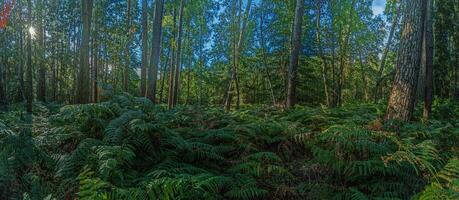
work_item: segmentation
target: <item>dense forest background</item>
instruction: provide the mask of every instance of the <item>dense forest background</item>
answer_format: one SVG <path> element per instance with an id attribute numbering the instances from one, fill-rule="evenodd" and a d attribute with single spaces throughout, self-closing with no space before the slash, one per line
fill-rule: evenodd
<path id="1" fill-rule="evenodd" d="M 170 87 L 176 84 L 177 102 L 183 104 L 221 105 L 225 104 L 266 104 L 285 105 L 288 88 L 290 58 L 291 50 L 294 46 L 293 30 L 296 1 L 227 1 L 197 0 L 185 2 L 181 11 L 180 1 L 163 1 L 160 15 L 155 15 L 155 4 L 151 1 L 144 2 L 139 0 L 88 2 L 87 8 L 81 5 L 86 1 L 52 1 L 40 0 L 30 1 L 17 1 L 9 17 L 8 24 L 2 31 L 1 104 L 20 102 L 29 97 L 43 102 L 74 103 L 98 102 L 107 90 L 115 93 L 128 92 L 136 96 L 143 96 L 147 93 L 152 93 L 147 97 L 157 103 L 168 103 Z M 304 1 L 301 25 L 296 99 L 303 105 L 325 105 L 333 107 L 352 102 L 374 102 L 387 99 L 392 83 L 403 17 L 403 5 L 394 1 L 388 1 L 383 15 L 373 16 L 372 1 L 318 1 Z M 440 98 L 451 98 L 457 95 L 457 50 L 459 42 L 457 19 L 457 1 L 436 1 L 433 14 L 435 45 L 433 93 Z M 155 27 L 155 16 L 162 22 L 161 28 Z M 419 88 L 425 82 L 420 77 Z M 28 36 L 33 31 L 29 42 Z M 76 98 L 83 95 L 83 99 Z"/>
<path id="2" fill-rule="evenodd" d="M 310 199 L 459 199 L 459 0 L 247 0 L 5 0 L 0 3 L 0 166 L 0 199 Z M 379 5 L 380 12 L 375 13 L 375 5 Z"/>

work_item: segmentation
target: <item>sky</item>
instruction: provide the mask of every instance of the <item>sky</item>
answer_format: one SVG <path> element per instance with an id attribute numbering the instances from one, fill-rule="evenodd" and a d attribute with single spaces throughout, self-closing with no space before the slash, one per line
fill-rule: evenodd
<path id="1" fill-rule="evenodd" d="M 373 3 L 373 14 L 376 15 L 382 14 L 384 12 L 386 3 L 386 0 L 374 0 Z"/>

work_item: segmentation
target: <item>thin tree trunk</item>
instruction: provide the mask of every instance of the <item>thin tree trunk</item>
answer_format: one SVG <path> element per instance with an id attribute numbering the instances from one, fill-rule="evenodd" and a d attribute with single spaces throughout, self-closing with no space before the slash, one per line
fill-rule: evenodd
<path id="1" fill-rule="evenodd" d="M 172 108 L 176 106 L 178 102 L 179 95 L 180 73 L 181 68 L 182 50 L 182 42 L 183 28 L 183 24 L 185 0 L 180 0 L 179 18 L 178 27 L 177 45 L 176 60 L 174 72 L 174 78 L 173 82 L 174 82 L 173 86 L 172 101 L 172 105 L 169 106 L 169 108 Z"/>
<path id="2" fill-rule="evenodd" d="M 377 81 L 374 90 L 375 94 L 374 95 L 374 101 L 376 102 L 380 97 L 382 93 L 382 88 L 379 86 L 382 81 L 383 74 L 388 54 L 389 53 L 391 44 L 394 37 L 397 26 L 399 23 L 400 14 L 401 10 L 401 5 L 397 5 L 396 8 L 395 13 L 390 30 L 389 37 L 386 43 L 379 67 L 378 73 L 377 76 Z"/>
<path id="3" fill-rule="evenodd" d="M 40 11 L 39 12 L 38 27 L 39 32 L 38 34 L 39 46 L 40 44 L 39 51 L 39 59 L 38 78 L 37 99 L 42 102 L 46 102 L 46 78 L 45 57 L 45 30 L 43 20 L 44 19 L 43 14 L 44 10 Z M 42 0 L 37 4 L 44 6 L 44 1 Z"/>
<path id="4" fill-rule="evenodd" d="M 269 71 L 267 64 L 267 59 L 265 51 L 266 51 L 265 45 L 264 32 L 264 26 L 263 28 L 264 22 L 264 10 L 265 9 L 261 8 L 260 23 L 260 45 L 262 53 L 262 58 L 261 62 L 263 63 L 263 68 L 266 74 L 266 78 L 268 85 L 269 90 L 272 103 L 274 105 L 276 104 L 276 100 L 274 94 L 273 88 Z"/>
<path id="5" fill-rule="evenodd" d="M 177 36 L 176 25 L 177 11 L 175 7 L 173 10 L 173 21 L 172 36 L 173 38 L 171 44 L 171 52 L 172 50 L 171 59 L 172 57 L 171 61 L 169 77 L 168 99 L 168 106 L 170 109 L 173 105 L 173 100 L 174 82 L 175 74 L 176 56 L 175 52 L 176 48 L 176 40 Z"/>
<path id="6" fill-rule="evenodd" d="M 26 79 L 27 83 L 26 88 L 26 96 L 27 102 L 26 109 L 28 113 L 32 112 L 33 92 L 33 88 L 32 75 L 33 77 L 32 68 L 32 37 L 31 33 L 27 33 L 27 66 Z M 31 0 L 28 0 L 27 3 L 28 3 L 27 7 L 28 13 L 28 24 L 30 28 L 32 25 L 32 5 Z"/>
<path id="7" fill-rule="evenodd" d="M 170 55 L 171 50 L 167 53 L 166 57 L 166 61 L 164 63 L 163 68 L 161 73 L 161 77 L 160 94 L 159 93 L 160 98 L 159 103 L 162 103 L 164 98 L 163 96 L 164 92 L 164 89 L 165 81 L 167 77 L 167 66 L 169 65 Z"/>
<path id="8" fill-rule="evenodd" d="M 98 36 L 99 28 L 96 20 L 94 20 L 94 24 L 95 28 L 93 38 L 93 53 L 94 57 L 93 64 L 93 102 L 96 103 L 99 101 L 98 95 L 99 95 L 98 89 L 99 90 L 98 86 L 99 76 L 99 49 Z"/>
<path id="9" fill-rule="evenodd" d="M 327 67 L 327 62 L 323 52 L 323 50 L 321 38 L 321 14 L 322 4 L 322 0 L 318 0 L 317 4 L 317 8 L 316 13 L 317 11 L 316 26 L 317 29 L 316 34 L 316 38 L 318 46 L 319 57 L 321 58 L 322 63 L 322 78 L 324 89 L 325 98 L 326 104 L 329 108 L 330 106 L 330 97 L 328 89 L 327 71 L 328 65 Z"/>
<path id="10" fill-rule="evenodd" d="M 20 61 L 19 68 L 18 72 L 19 72 L 18 76 L 19 82 L 18 101 L 23 102 L 26 98 L 25 99 L 24 76 L 24 42 L 23 27 L 21 24 L 19 27 L 19 41 Z M 18 12 L 19 18 L 22 19 L 22 12 Z M 19 9 L 22 9 L 22 4 L 19 4 Z"/>
<path id="11" fill-rule="evenodd" d="M 236 94 L 237 98 L 236 103 L 236 108 L 239 109 L 241 100 L 240 95 L 240 91 L 238 75 L 238 67 L 240 59 L 240 55 L 243 49 L 244 36 L 247 25 L 251 7 L 252 0 L 248 0 L 245 10 L 244 17 L 242 21 L 242 27 L 240 27 L 241 16 L 242 10 L 240 7 L 242 6 L 242 1 L 239 1 L 239 11 L 238 20 L 236 20 L 236 1 L 234 0 L 233 3 L 233 30 L 235 34 L 233 38 L 233 60 L 231 74 L 231 78 L 227 92 L 225 103 L 226 110 L 230 110 L 232 98 L 232 85 L 234 81 L 236 89 Z M 238 35 L 238 37 L 235 36 Z"/>
<path id="12" fill-rule="evenodd" d="M 158 72 L 158 68 L 160 56 L 161 40 L 162 25 L 163 11 L 163 0 L 156 0 L 155 3 L 154 17 L 153 32 L 151 55 L 150 62 L 150 66 L 147 72 L 148 76 L 147 93 L 147 98 L 151 100 L 154 103 L 156 103 L 156 85 Z"/>
<path id="13" fill-rule="evenodd" d="M 146 93 L 146 80 L 147 76 L 148 58 L 148 15 L 147 11 L 148 9 L 147 0 L 142 0 L 142 53 L 141 66 L 142 64 L 141 70 L 140 91 L 140 96 L 145 97 Z"/>
<path id="14" fill-rule="evenodd" d="M 422 40 L 423 36 L 426 2 L 415 0 L 406 0 L 406 8 L 403 19 L 403 27 L 401 37 L 394 80 L 385 118 L 387 120 L 408 121 L 412 119 L 415 104 L 417 84 L 421 62 L 422 50 Z"/>
<path id="15" fill-rule="evenodd" d="M 128 38 L 127 43 L 125 47 L 126 59 L 126 61 L 123 74 L 123 90 L 124 92 L 128 92 L 129 90 L 129 73 L 131 61 L 131 57 L 130 50 L 131 42 L 133 34 L 133 31 L 131 26 L 132 22 L 131 15 L 131 0 L 127 0 L 127 20 Z M 133 4 L 136 5 L 136 3 Z"/>
<path id="16" fill-rule="evenodd" d="M 362 83 L 363 97 L 365 103 L 368 99 L 368 90 L 365 70 L 365 66 L 367 63 L 363 61 L 362 53 L 360 49 L 359 50 L 359 60 L 361 67 L 361 79 Z M 357 91 L 360 88 L 356 88 Z"/>
<path id="17" fill-rule="evenodd" d="M 235 80 L 235 60 L 237 40 L 236 36 L 238 27 L 237 26 L 237 14 L 236 7 L 237 5 L 236 0 L 232 0 L 232 4 L 231 9 L 232 9 L 231 14 L 232 23 L 231 28 L 233 33 L 232 40 L 232 64 L 230 72 L 230 80 L 229 82 L 225 100 L 225 108 L 226 110 L 230 110 L 231 108 L 232 94 L 233 81 Z"/>
<path id="18" fill-rule="evenodd" d="M 423 52 L 423 62 L 425 62 L 425 84 L 424 93 L 425 91 L 424 104 L 423 117 L 425 121 L 429 120 L 430 115 L 432 107 L 433 91 L 433 53 L 434 49 L 433 42 L 433 0 L 427 0 L 426 4 L 426 15 L 424 31 L 425 31 L 423 41 L 424 45 Z"/>
<path id="19" fill-rule="evenodd" d="M 286 104 L 288 108 L 292 108 L 296 103 L 297 76 L 298 70 L 299 56 L 301 49 L 301 39 L 302 25 L 304 10 L 304 0 L 297 0 L 296 2 L 295 21 L 294 19 L 293 36 L 292 44 L 293 46 L 291 52 L 289 68 L 288 73 L 288 86 Z"/>

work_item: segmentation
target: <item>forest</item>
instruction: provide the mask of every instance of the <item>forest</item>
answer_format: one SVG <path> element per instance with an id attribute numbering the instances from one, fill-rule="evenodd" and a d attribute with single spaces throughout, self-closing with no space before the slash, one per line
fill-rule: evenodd
<path id="1" fill-rule="evenodd" d="M 459 0 L 0 0 L 0 199 L 11 200 L 224 200 L 319 200 L 323 199 L 348 200 L 459 200 Z"/>

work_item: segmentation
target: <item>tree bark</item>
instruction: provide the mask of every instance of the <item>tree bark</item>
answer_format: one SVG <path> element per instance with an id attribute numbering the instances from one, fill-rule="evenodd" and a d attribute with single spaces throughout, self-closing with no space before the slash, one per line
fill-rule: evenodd
<path id="1" fill-rule="evenodd" d="M 148 58 L 148 15 L 147 11 L 148 9 L 147 0 L 142 0 L 142 51 L 141 66 L 142 64 L 141 70 L 140 91 L 140 96 L 145 97 L 146 93 L 146 80 L 147 76 Z"/>
<path id="2" fill-rule="evenodd" d="M 27 35 L 27 60 L 26 85 L 26 97 L 27 101 L 26 106 L 26 110 L 29 114 L 30 113 L 32 112 L 33 94 L 33 88 L 32 75 L 33 77 L 32 68 L 32 36 L 30 32 Z M 27 1 L 28 18 L 28 22 L 29 28 L 32 26 L 32 5 L 31 0 Z"/>
<path id="3" fill-rule="evenodd" d="M 396 120 L 405 122 L 412 119 L 416 96 L 416 92 L 422 53 L 422 41 L 423 35 L 426 3 L 418 0 L 407 0 L 403 20 L 403 25 L 398 55 L 395 75 L 391 93 L 389 99 L 385 120 Z"/>
<path id="4" fill-rule="evenodd" d="M 433 93 L 433 53 L 434 49 L 433 42 L 433 0 L 426 0 L 426 15 L 424 31 L 423 44 L 423 56 L 422 56 L 425 67 L 425 74 L 424 97 L 424 102 L 423 117 L 425 121 L 429 120 L 430 115 L 432 107 Z"/>
<path id="5" fill-rule="evenodd" d="M 38 35 L 38 39 L 40 47 L 38 53 L 39 51 L 39 66 L 38 70 L 37 99 L 42 102 L 46 102 L 46 81 L 45 50 L 45 29 L 43 21 L 44 19 L 43 12 L 45 11 L 41 10 L 43 11 L 39 11 L 38 28 L 39 32 Z M 42 0 L 39 3 L 40 7 L 44 7 L 44 1 Z"/>
<path id="6" fill-rule="evenodd" d="M 181 68 L 182 50 L 182 42 L 183 28 L 184 8 L 185 4 L 185 0 L 180 0 L 179 19 L 178 26 L 177 47 L 176 56 L 176 60 L 174 70 L 174 81 L 173 79 L 174 85 L 173 83 L 172 100 L 171 105 L 169 105 L 169 108 L 172 108 L 176 106 L 178 102 L 179 96 L 180 72 Z"/>
<path id="7" fill-rule="evenodd" d="M 165 81 L 167 77 L 167 66 L 169 65 L 169 61 L 171 56 L 169 55 L 171 51 L 172 50 L 168 51 L 168 52 L 166 56 L 166 60 L 163 65 L 163 68 L 161 72 L 161 77 L 160 92 L 159 97 L 160 95 L 159 103 L 162 103 L 164 98 L 163 96 L 164 92 L 164 89 Z"/>
<path id="8" fill-rule="evenodd" d="M 99 27 L 96 20 L 94 20 L 94 24 L 95 28 L 93 35 L 93 81 L 93 89 L 92 87 L 93 93 L 93 102 L 96 103 L 99 101 L 99 90 L 98 86 L 99 76 L 99 46 L 98 37 Z"/>
<path id="9" fill-rule="evenodd" d="M 299 54 L 301 50 L 301 39 L 302 25 L 304 10 L 304 0 L 297 0 L 296 3 L 295 20 L 294 18 L 293 35 L 292 48 L 291 52 L 290 61 L 288 72 L 288 82 L 287 95 L 286 104 L 288 108 L 292 108 L 296 103 L 297 76 L 298 67 L 299 59 Z"/>
<path id="10" fill-rule="evenodd" d="M 159 61 L 160 57 L 161 39 L 162 26 L 163 10 L 163 0 L 156 0 L 155 3 L 153 30 L 151 53 L 150 62 L 150 66 L 147 71 L 148 77 L 148 81 L 146 94 L 147 98 L 151 100 L 154 103 L 156 103 L 156 86 L 158 70 Z"/>
<path id="11" fill-rule="evenodd" d="M 129 75 L 131 60 L 130 48 L 133 35 L 133 31 L 131 15 L 131 0 L 127 0 L 127 21 L 128 37 L 127 42 L 125 48 L 125 56 L 126 58 L 123 75 L 123 91 L 125 92 L 129 92 Z M 136 3 L 133 4 L 136 5 Z"/>
<path id="12" fill-rule="evenodd" d="M 89 75 L 89 46 L 90 36 L 91 22 L 92 14 L 93 0 L 82 0 L 82 19 L 83 23 L 82 38 L 81 46 L 80 63 L 80 67 L 78 75 L 77 89 L 76 104 L 84 104 L 89 102 L 90 93 L 89 88 L 90 88 Z"/>
<path id="13" fill-rule="evenodd" d="M 168 106 L 170 109 L 173 105 L 173 96 L 174 86 L 175 70 L 176 60 L 176 56 L 175 52 L 176 48 L 177 28 L 176 30 L 177 13 L 177 9 L 175 7 L 173 10 L 173 19 L 172 38 L 173 38 L 171 44 L 171 62 L 169 76 L 168 98 Z"/>
<path id="14" fill-rule="evenodd" d="M 24 79 L 24 56 L 23 58 L 24 52 L 24 35 L 23 31 L 24 29 L 22 25 L 20 25 L 18 26 L 19 38 L 19 49 L 20 55 L 19 62 L 19 68 L 18 72 L 19 86 L 18 96 L 17 98 L 18 102 L 24 102 L 25 98 L 25 94 Z M 17 12 L 18 14 L 19 19 L 22 19 L 22 12 Z M 19 8 L 17 9 L 22 9 L 22 3 L 19 3 L 18 6 Z"/>

